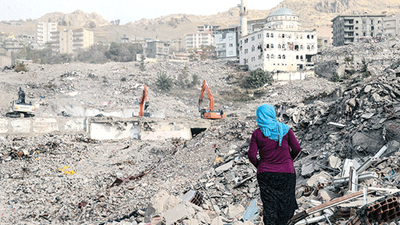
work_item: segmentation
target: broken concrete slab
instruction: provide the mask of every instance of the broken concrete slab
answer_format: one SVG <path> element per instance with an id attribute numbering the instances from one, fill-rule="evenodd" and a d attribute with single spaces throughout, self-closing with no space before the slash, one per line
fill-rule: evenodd
<path id="1" fill-rule="evenodd" d="M 332 168 L 336 169 L 341 167 L 342 162 L 340 158 L 333 155 L 332 155 L 328 158 L 329 166 Z"/>
<path id="2" fill-rule="evenodd" d="M 231 168 L 232 168 L 234 161 L 229 161 L 229 162 L 222 165 L 216 168 L 215 167 L 215 171 L 218 175 L 219 174 L 228 170 Z"/>

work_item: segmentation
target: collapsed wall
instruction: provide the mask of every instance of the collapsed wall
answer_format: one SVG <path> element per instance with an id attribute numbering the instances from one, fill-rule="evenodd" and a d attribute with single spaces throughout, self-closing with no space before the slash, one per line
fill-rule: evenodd
<path id="1" fill-rule="evenodd" d="M 156 118 L 138 118 L 94 117 L 84 118 L 62 117 L 55 117 L 51 118 L 21 118 L 17 119 L 11 118 L 0 118 L 0 136 L 10 135 L 21 136 L 35 136 L 45 134 L 84 134 L 92 139 L 101 140 L 115 140 L 129 138 L 145 140 L 153 140 L 173 138 L 181 138 L 187 140 L 191 139 L 193 135 L 191 130 L 206 129 L 211 126 L 210 122 L 198 119 L 186 120 L 168 120 Z"/>

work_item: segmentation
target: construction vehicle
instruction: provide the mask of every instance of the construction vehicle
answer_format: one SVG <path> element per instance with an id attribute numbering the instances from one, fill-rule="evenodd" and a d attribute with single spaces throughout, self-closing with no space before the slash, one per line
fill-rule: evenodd
<path id="1" fill-rule="evenodd" d="M 150 117 L 150 113 L 146 112 L 143 112 L 149 107 L 148 94 L 147 87 L 145 84 L 142 96 L 140 103 L 140 106 L 139 117 Z"/>
<path id="2" fill-rule="evenodd" d="M 200 99 L 199 97 L 199 111 L 201 115 L 201 118 L 208 119 L 221 119 L 226 117 L 226 115 L 222 110 L 218 111 L 214 111 L 214 98 L 208 86 L 207 85 L 205 80 L 204 79 L 202 86 Z M 201 108 L 201 106 L 205 92 L 207 92 L 207 96 L 209 100 L 209 107 L 207 108 Z"/>
<path id="3" fill-rule="evenodd" d="M 34 113 L 34 106 L 30 103 L 26 103 L 25 100 L 25 93 L 20 86 L 18 94 L 19 96 L 18 100 L 14 100 L 12 103 L 12 112 L 10 112 L 6 113 L 6 117 L 14 118 L 27 117 L 32 117 L 34 116 L 33 111 Z"/>

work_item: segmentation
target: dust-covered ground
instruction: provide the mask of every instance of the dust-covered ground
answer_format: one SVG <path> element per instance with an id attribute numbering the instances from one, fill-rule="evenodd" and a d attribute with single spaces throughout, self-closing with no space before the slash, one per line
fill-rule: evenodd
<path id="1" fill-rule="evenodd" d="M 240 152 L 246 150 L 248 141 L 256 126 L 254 117 L 256 108 L 261 104 L 298 104 L 319 96 L 329 95 L 338 89 L 338 84 L 317 77 L 309 77 L 304 80 L 287 83 L 276 83 L 251 92 L 239 88 L 245 74 L 234 66 L 221 61 L 203 61 L 205 62 L 175 63 L 163 62 L 146 65 L 146 71 L 140 71 L 139 63 L 74 64 L 48 65 L 28 64 L 28 72 L 18 73 L 11 70 L 0 71 L 0 118 L 10 111 L 11 101 L 18 98 L 18 88 L 22 87 L 26 94 L 27 102 L 31 101 L 36 107 L 35 117 L 54 117 L 67 115 L 74 117 L 92 116 L 97 113 L 107 113 L 129 109 L 123 116 L 130 117 L 130 112 L 134 113 L 138 111 L 144 85 L 149 86 L 150 113 L 155 117 L 176 118 L 199 118 L 198 106 L 201 84 L 185 89 L 175 85 L 170 92 L 164 93 L 157 90 L 154 83 L 160 71 L 164 71 L 171 77 L 176 80 L 186 66 L 190 79 L 193 74 L 198 75 L 200 82 L 206 80 L 214 96 L 216 109 L 223 109 L 228 116 L 223 120 L 214 122 L 211 128 L 188 141 L 171 139 L 155 141 L 145 141 L 129 139 L 114 141 L 104 141 L 92 140 L 83 135 L 66 135 L 48 134 L 39 136 L 29 135 L 22 137 L 9 134 L 0 137 L 0 178 L 2 182 L 0 189 L 0 224 L 97 224 L 129 216 L 125 221 L 133 224 L 147 221 L 133 213 L 138 210 L 146 210 L 151 198 L 162 191 L 167 191 L 170 195 L 179 196 L 191 189 L 201 190 L 206 200 L 202 206 L 204 211 L 211 220 L 218 216 L 213 205 L 218 205 L 227 218 L 229 205 L 240 205 L 245 208 L 251 199 L 257 198 L 256 181 L 252 180 L 253 188 L 243 187 L 233 189 L 228 186 L 234 184 L 229 173 L 223 180 L 215 180 L 214 168 L 216 159 L 229 157 L 232 151 Z M 255 170 L 248 162 L 246 155 L 241 154 L 235 159 L 241 169 L 233 172 L 238 177 L 254 174 Z M 205 185 L 211 183 L 220 196 L 207 196 L 203 189 L 198 189 L 198 185 Z M 121 184 L 114 184 L 119 179 L 125 181 Z M 202 219 L 197 220 L 207 224 L 207 219 Z M 203 105 L 209 104 L 206 99 Z"/>

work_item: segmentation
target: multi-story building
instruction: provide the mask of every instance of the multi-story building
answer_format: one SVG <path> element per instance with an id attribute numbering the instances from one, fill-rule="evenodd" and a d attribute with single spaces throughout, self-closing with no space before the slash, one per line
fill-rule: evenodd
<path id="1" fill-rule="evenodd" d="M 332 27 L 330 26 L 321 26 L 316 29 L 317 31 L 317 44 L 318 52 L 320 52 L 325 49 L 332 46 Z"/>
<path id="2" fill-rule="evenodd" d="M 383 20 L 386 15 L 382 14 L 372 15 L 364 14 L 362 15 L 340 15 L 331 20 L 332 23 L 333 43 L 334 46 L 341 46 L 345 45 L 365 39 L 371 38 L 383 35 L 384 31 L 383 26 Z"/>
<path id="3" fill-rule="evenodd" d="M 400 34 L 400 14 L 396 14 L 398 15 L 391 15 L 384 18 L 383 17 L 383 22 L 384 34 L 390 36 L 396 36 Z"/>
<path id="4" fill-rule="evenodd" d="M 81 49 L 89 47 L 94 44 L 94 37 L 93 32 L 81 28 L 79 29 L 73 30 L 69 30 L 65 29 L 62 31 L 57 31 L 51 32 L 50 45 L 53 50 L 61 53 L 65 53 L 70 54 L 78 50 L 79 49 Z"/>
<path id="5" fill-rule="evenodd" d="M 207 46 L 214 45 L 214 36 L 216 32 L 220 27 L 221 26 L 206 25 L 202 25 L 204 26 L 198 26 L 197 29 L 197 33 L 191 34 L 187 34 L 186 37 L 186 50 L 200 49 L 204 46 Z"/>
<path id="6" fill-rule="evenodd" d="M 237 46 L 238 40 L 238 33 L 239 27 L 235 26 L 237 27 L 232 27 L 228 28 L 220 29 L 217 30 L 215 36 L 215 42 L 216 50 L 215 48 L 217 58 L 237 58 L 238 56 L 238 50 Z"/>
<path id="7" fill-rule="evenodd" d="M 154 58 L 158 60 L 167 60 L 169 57 L 169 51 L 170 43 L 156 40 L 155 41 L 151 41 L 147 42 L 146 53 L 146 57 L 149 58 Z"/>
<path id="8" fill-rule="evenodd" d="M 57 23 L 45 22 L 38 22 L 36 27 L 37 29 L 37 41 L 38 45 L 44 47 L 46 43 L 50 42 L 51 31 L 52 32 L 58 31 L 57 30 Z"/>
<path id="9" fill-rule="evenodd" d="M 189 50 L 197 48 L 198 49 L 202 48 L 203 46 L 207 46 L 214 45 L 214 38 L 213 34 L 209 33 L 198 33 L 194 34 L 187 34 L 186 37 L 186 50 Z"/>
<path id="10" fill-rule="evenodd" d="M 314 65 L 312 58 L 317 52 L 317 31 L 313 30 L 302 30 L 297 15 L 293 13 L 290 9 L 282 7 L 271 13 L 267 18 L 264 27 L 258 25 L 256 30 L 239 39 L 239 59 L 241 65 L 247 65 L 249 70 L 254 70 L 260 68 L 266 71 L 292 71 L 312 69 Z"/>
<path id="11" fill-rule="evenodd" d="M 220 26 L 209 25 L 207 24 L 202 26 L 197 26 L 197 33 L 202 33 L 209 34 L 207 33 L 214 34 L 215 34 L 218 28 L 219 30 Z"/>

